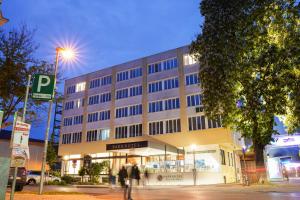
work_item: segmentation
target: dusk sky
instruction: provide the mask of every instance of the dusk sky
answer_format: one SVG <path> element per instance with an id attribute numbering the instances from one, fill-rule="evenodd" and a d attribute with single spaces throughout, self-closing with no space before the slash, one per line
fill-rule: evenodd
<path id="1" fill-rule="evenodd" d="M 55 48 L 58 46 L 75 46 L 78 52 L 78 62 L 69 64 L 60 64 L 59 66 L 63 71 L 64 78 L 69 78 L 87 73 L 135 59 L 157 53 L 167 50 L 190 44 L 200 30 L 200 26 L 203 21 L 199 11 L 199 6 L 200 0 L 50 0 L 3 0 L 3 15 L 10 20 L 4 27 L 5 30 L 25 24 L 32 29 L 36 29 L 35 40 L 40 46 L 37 53 L 38 58 L 52 62 L 55 58 Z M 46 121 L 33 127 L 31 133 L 31 137 L 43 139 L 46 125 Z M 61 92 L 63 87 L 62 85 L 58 87 Z M 282 125 L 278 128 L 283 131 Z"/>
<path id="2" fill-rule="evenodd" d="M 35 40 L 40 46 L 37 53 L 37 57 L 51 62 L 55 59 L 55 47 L 59 46 L 72 44 L 78 51 L 78 63 L 59 65 L 64 69 L 64 78 L 69 78 L 110 66 L 178 47 L 189 44 L 200 30 L 200 26 L 203 20 L 199 12 L 199 0 L 50 0 L 3 0 L 3 15 L 10 20 L 3 28 L 8 29 L 24 24 L 28 25 L 31 29 L 36 29 Z M 36 138 L 43 138 L 45 130 L 46 122 L 32 128 L 31 137 Z"/>

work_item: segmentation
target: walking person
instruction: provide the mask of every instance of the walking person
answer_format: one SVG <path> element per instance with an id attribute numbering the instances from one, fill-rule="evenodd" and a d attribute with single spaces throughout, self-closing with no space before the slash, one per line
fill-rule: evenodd
<path id="1" fill-rule="evenodd" d="M 287 181 L 289 181 L 289 177 L 288 172 L 285 166 L 283 166 L 283 171 L 282 169 L 283 177 L 287 179 Z"/>
<path id="2" fill-rule="evenodd" d="M 149 174 L 147 167 L 144 172 L 144 180 L 143 183 L 144 181 L 144 186 L 148 184 Z"/>
<path id="3" fill-rule="evenodd" d="M 137 181 L 137 185 L 139 184 L 140 176 L 140 172 L 138 167 L 135 163 L 133 166 L 130 166 L 127 168 L 128 178 L 126 181 L 126 184 L 124 192 L 124 197 L 126 200 L 132 200 L 131 193 L 132 192 L 133 180 L 135 180 Z M 127 196 L 127 199 L 126 198 Z"/>
<path id="4" fill-rule="evenodd" d="M 118 176 L 119 174 L 119 181 L 121 184 L 121 186 L 124 190 L 124 200 L 127 200 L 126 193 L 127 195 L 127 187 L 126 182 L 128 178 L 128 174 L 126 169 L 123 165 L 122 168 L 120 170 Z"/>

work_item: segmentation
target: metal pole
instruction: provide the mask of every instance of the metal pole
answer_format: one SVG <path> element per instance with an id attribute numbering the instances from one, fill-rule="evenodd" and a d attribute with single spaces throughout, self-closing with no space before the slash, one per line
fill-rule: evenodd
<path id="1" fill-rule="evenodd" d="M 26 115 L 27 103 L 29 94 L 29 90 L 30 86 L 31 75 L 28 75 L 28 80 L 26 88 L 26 92 L 25 97 L 23 110 L 22 121 L 25 122 L 26 120 Z M 18 167 L 15 167 L 14 169 L 14 173 L 12 186 L 11 191 L 10 200 L 13 200 L 14 199 L 14 195 L 16 183 L 17 174 L 18 170 Z"/>
<path id="2" fill-rule="evenodd" d="M 193 175 L 194 181 L 194 185 L 196 185 L 196 172 L 195 163 L 196 165 L 195 160 L 195 150 L 193 150 Z"/>
<path id="3" fill-rule="evenodd" d="M 26 118 L 26 114 L 27 104 L 29 92 L 31 77 L 31 75 L 28 75 L 28 80 L 26 90 L 26 94 L 24 104 L 23 112 L 22 121 L 25 122 Z"/>
<path id="4" fill-rule="evenodd" d="M 47 126 L 45 136 L 45 141 L 43 155 L 42 166 L 41 173 L 41 177 L 39 189 L 39 194 L 41 195 L 43 191 L 43 188 L 45 173 L 46 160 L 47 154 L 48 140 L 50 127 L 51 117 L 51 113 L 53 105 L 53 100 L 50 100 L 49 104 L 48 117 Z M 56 59 L 55 63 L 54 80 L 54 87 L 53 98 L 55 98 L 56 80 L 58 64 L 59 50 L 60 52 L 61 48 L 56 48 Z"/>

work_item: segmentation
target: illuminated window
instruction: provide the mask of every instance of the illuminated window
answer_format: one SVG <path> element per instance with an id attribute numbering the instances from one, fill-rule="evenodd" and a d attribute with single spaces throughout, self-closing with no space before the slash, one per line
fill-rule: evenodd
<path id="1" fill-rule="evenodd" d="M 110 133 L 110 129 L 101 129 L 99 130 L 98 139 L 101 140 L 108 140 L 109 138 Z"/>
<path id="2" fill-rule="evenodd" d="M 81 99 L 76 99 L 75 102 L 75 108 L 79 108 L 84 106 L 84 99 L 83 98 Z"/>
<path id="3" fill-rule="evenodd" d="M 85 87 L 86 83 L 84 82 L 80 82 L 82 83 L 77 83 L 76 86 L 76 92 L 80 92 L 85 90 Z"/>
<path id="4" fill-rule="evenodd" d="M 184 57 L 184 63 L 185 67 L 187 65 L 192 65 L 198 62 L 195 60 L 197 59 L 193 58 L 195 57 L 189 54 L 185 54 Z"/>

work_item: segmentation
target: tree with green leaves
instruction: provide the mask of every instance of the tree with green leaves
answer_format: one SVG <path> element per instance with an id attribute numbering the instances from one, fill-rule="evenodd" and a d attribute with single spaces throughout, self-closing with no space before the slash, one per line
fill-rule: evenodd
<path id="1" fill-rule="evenodd" d="M 46 160 L 49 167 L 52 172 L 55 168 L 55 165 L 57 161 L 57 150 L 56 150 L 53 142 L 51 141 L 49 141 L 47 151 Z"/>
<path id="2" fill-rule="evenodd" d="M 53 72 L 52 65 L 50 65 L 46 62 L 35 58 L 35 54 L 39 46 L 34 41 L 34 31 L 31 30 L 24 25 L 22 27 L 9 30 L 0 29 L 0 72 L 1 76 L 0 83 L 0 110 L 4 110 L 3 122 L 7 122 L 14 112 L 21 110 L 25 96 L 26 87 L 28 76 L 37 73 L 51 74 Z M 46 108 L 41 102 L 28 98 L 27 115 L 29 121 L 36 121 L 40 115 Z"/>
<path id="3" fill-rule="evenodd" d="M 264 165 L 263 152 L 264 147 L 272 141 L 272 135 L 278 133 L 274 129 L 275 122 L 274 117 L 278 115 L 290 115 L 295 121 L 291 122 L 296 128 L 299 124 L 299 88 L 300 72 L 299 66 L 300 44 L 300 33 L 299 26 L 300 21 L 299 2 L 292 0 L 267 0 L 263 1 L 253 0 L 203 0 L 200 5 L 201 14 L 205 17 L 201 32 L 191 46 L 191 52 L 200 63 L 200 78 L 203 95 L 203 101 L 205 113 L 209 118 L 214 119 L 221 115 L 223 126 L 228 127 L 241 133 L 244 137 L 252 139 L 258 167 Z"/>

